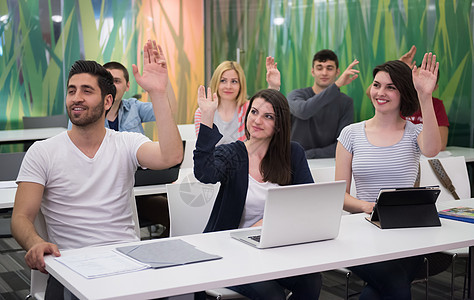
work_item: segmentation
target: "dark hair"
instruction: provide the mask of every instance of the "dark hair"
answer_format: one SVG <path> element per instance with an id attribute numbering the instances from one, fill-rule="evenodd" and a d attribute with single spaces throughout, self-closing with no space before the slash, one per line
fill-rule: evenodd
<path id="1" fill-rule="evenodd" d="M 312 67 L 314 66 L 314 62 L 316 61 L 325 62 L 329 60 L 334 61 L 337 69 L 338 68 L 339 68 L 338 58 L 336 54 L 331 50 L 327 49 L 323 49 L 325 50 L 321 50 L 314 55 L 312 63 Z"/>
<path id="2" fill-rule="evenodd" d="M 111 62 L 106 63 L 102 66 L 106 69 L 109 69 L 122 70 L 125 79 L 128 84 L 129 80 L 129 75 L 128 71 L 125 66 L 120 63 L 115 61 L 111 61 Z"/>
<path id="3" fill-rule="evenodd" d="M 373 73 L 374 79 L 378 72 L 383 71 L 388 73 L 393 83 L 398 90 L 400 94 L 400 112 L 402 116 L 407 117 L 413 115 L 419 108 L 419 102 L 416 90 L 413 84 L 412 71 L 407 64 L 399 60 L 393 60 L 385 63 L 374 68 Z"/>
<path id="4" fill-rule="evenodd" d="M 274 126 L 274 133 L 272 137 L 267 151 L 260 165 L 260 170 L 263 175 L 264 181 L 272 182 L 281 185 L 287 185 L 291 183 L 291 158 L 290 133 L 291 127 L 290 112 L 288 102 L 284 95 L 278 91 L 273 89 L 265 89 L 256 93 L 250 100 L 245 119 L 245 133 L 248 140 L 250 136 L 247 126 L 247 121 L 249 113 L 252 108 L 253 101 L 258 98 L 261 98 L 272 105 L 275 115 Z"/>
<path id="5" fill-rule="evenodd" d="M 101 93 L 102 99 L 105 99 L 105 95 L 111 94 L 115 101 L 116 90 L 112 74 L 108 71 L 101 65 L 95 61 L 85 60 L 77 60 L 72 66 L 69 73 L 68 77 L 67 86 L 69 85 L 69 81 L 72 76 L 78 74 L 86 73 L 97 77 L 98 83 Z"/>

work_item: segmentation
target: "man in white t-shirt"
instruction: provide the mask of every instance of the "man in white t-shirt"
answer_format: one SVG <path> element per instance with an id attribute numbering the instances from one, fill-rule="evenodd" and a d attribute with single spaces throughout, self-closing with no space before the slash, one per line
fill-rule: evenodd
<path id="1" fill-rule="evenodd" d="M 26 154 L 17 180 L 18 186 L 12 218 L 12 233 L 16 240 L 26 251 L 25 260 L 29 267 L 45 273 L 44 254 L 60 255 L 59 249 L 68 249 L 109 243 L 139 240 L 135 232 L 130 201 L 133 189 L 135 171 L 139 165 L 151 169 L 164 169 L 178 164 L 183 158 L 182 142 L 166 97 L 166 87 L 168 80 L 168 72 L 162 49 L 149 40 L 144 47 L 144 58 L 143 75 L 139 73 L 137 66 L 133 65 L 133 72 L 138 84 L 149 93 L 155 114 L 159 142 L 152 142 L 146 137 L 138 133 L 118 132 L 104 128 L 106 111 L 112 106 L 116 92 L 112 75 L 99 64 L 93 61 L 76 61 L 70 71 L 67 85 L 66 106 L 67 112 L 73 125 L 70 130 L 44 141 L 36 142 Z M 63 299 L 63 289 L 59 282 L 50 276 L 46 292 L 47 299 Z M 45 241 L 37 233 L 34 226 L 34 221 L 40 209 L 44 216 L 49 240 Z"/>

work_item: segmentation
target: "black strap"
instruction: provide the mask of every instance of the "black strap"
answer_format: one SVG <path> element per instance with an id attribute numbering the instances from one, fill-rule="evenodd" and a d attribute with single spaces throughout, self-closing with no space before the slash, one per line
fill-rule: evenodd
<path id="1" fill-rule="evenodd" d="M 460 199 L 455 190 L 455 188 L 452 182 L 441 163 L 438 159 L 430 159 L 428 161 L 431 167 L 442 185 L 453 195 L 454 199 L 458 200 Z"/>

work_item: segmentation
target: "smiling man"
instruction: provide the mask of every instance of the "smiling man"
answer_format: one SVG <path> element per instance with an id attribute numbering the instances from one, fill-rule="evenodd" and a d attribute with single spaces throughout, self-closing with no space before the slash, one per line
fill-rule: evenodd
<path id="1" fill-rule="evenodd" d="M 314 78 L 314 83 L 312 87 L 294 90 L 288 94 L 288 101 L 292 117 L 291 140 L 300 143 L 305 150 L 306 158 L 321 158 L 334 157 L 337 143 L 337 138 L 342 129 L 353 122 L 354 118 L 353 100 L 338 89 L 343 86 L 348 84 L 358 77 L 359 71 L 352 68 L 360 62 L 354 60 L 338 79 L 340 71 L 337 55 L 333 51 L 325 49 L 318 52 L 314 55 L 312 64 L 311 73 Z"/>
<path id="2" fill-rule="evenodd" d="M 105 113 L 112 105 L 116 92 L 112 75 L 96 61 L 76 61 L 70 71 L 67 84 L 66 109 L 72 124 L 71 129 L 47 140 L 34 143 L 25 156 L 17 180 L 18 185 L 12 217 L 12 233 L 16 240 L 26 251 L 25 260 L 29 267 L 45 273 L 44 254 L 60 255 L 60 249 L 70 249 L 103 244 L 138 240 L 132 216 L 131 197 L 133 193 L 134 175 L 138 166 L 154 169 L 164 169 L 175 165 L 182 160 L 183 152 L 181 139 L 166 97 L 166 87 L 168 80 L 168 72 L 162 51 L 156 44 L 149 41 L 144 48 L 144 64 L 142 76 L 135 65 L 133 71 L 138 84 L 149 93 L 153 105 L 159 142 L 152 142 L 142 134 L 129 132 L 119 132 L 104 128 Z M 45 299 L 63 299 L 64 295 L 72 296 L 57 280 L 50 276 L 48 282 Z M 34 221 L 40 209 L 43 214 L 49 241 L 44 240 L 35 232 Z"/>

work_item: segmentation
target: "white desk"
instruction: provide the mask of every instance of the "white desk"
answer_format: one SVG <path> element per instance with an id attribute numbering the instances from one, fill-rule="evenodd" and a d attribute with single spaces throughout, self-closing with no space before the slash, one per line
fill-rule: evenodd
<path id="1" fill-rule="evenodd" d="M 202 250 L 223 256 L 220 260 L 155 270 L 149 270 L 95 279 L 86 279 L 55 260 L 50 256 L 46 257 L 46 269 L 50 273 L 81 299 L 142 299 L 163 297 L 221 287 L 322 271 L 434 252 L 470 246 L 474 246 L 474 228 L 472 224 L 450 220 L 441 219 L 442 227 L 382 230 L 366 221 L 363 214 L 343 216 L 339 237 L 334 240 L 261 250 L 252 247 L 230 238 L 228 231 L 180 237 L 184 240 Z M 63 256 L 94 251 L 98 248 L 85 248 L 85 249 L 62 251 Z M 474 200 L 465 200 L 463 204 L 472 204 Z M 119 245 L 109 245 L 104 248 L 114 248 Z M 160 241 L 154 240 L 140 243 Z"/>
<path id="2" fill-rule="evenodd" d="M 451 156 L 464 156 L 467 163 L 468 162 L 474 162 L 474 148 L 461 147 L 455 146 L 450 146 L 445 150 L 451 154 Z M 444 151 L 440 153 L 442 156 L 445 151 Z"/>
<path id="3" fill-rule="evenodd" d="M 39 128 L 29 129 L 7 130 L 0 130 L 0 144 L 23 143 L 29 141 L 33 141 L 46 139 L 54 136 L 62 132 L 67 130 L 67 128 L 59 127 L 53 127 L 49 128 Z"/>
<path id="4" fill-rule="evenodd" d="M 9 208 L 13 208 L 16 191 L 16 188 L 3 188 L 1 189 L 0 190 L 0 209 Z"/>

